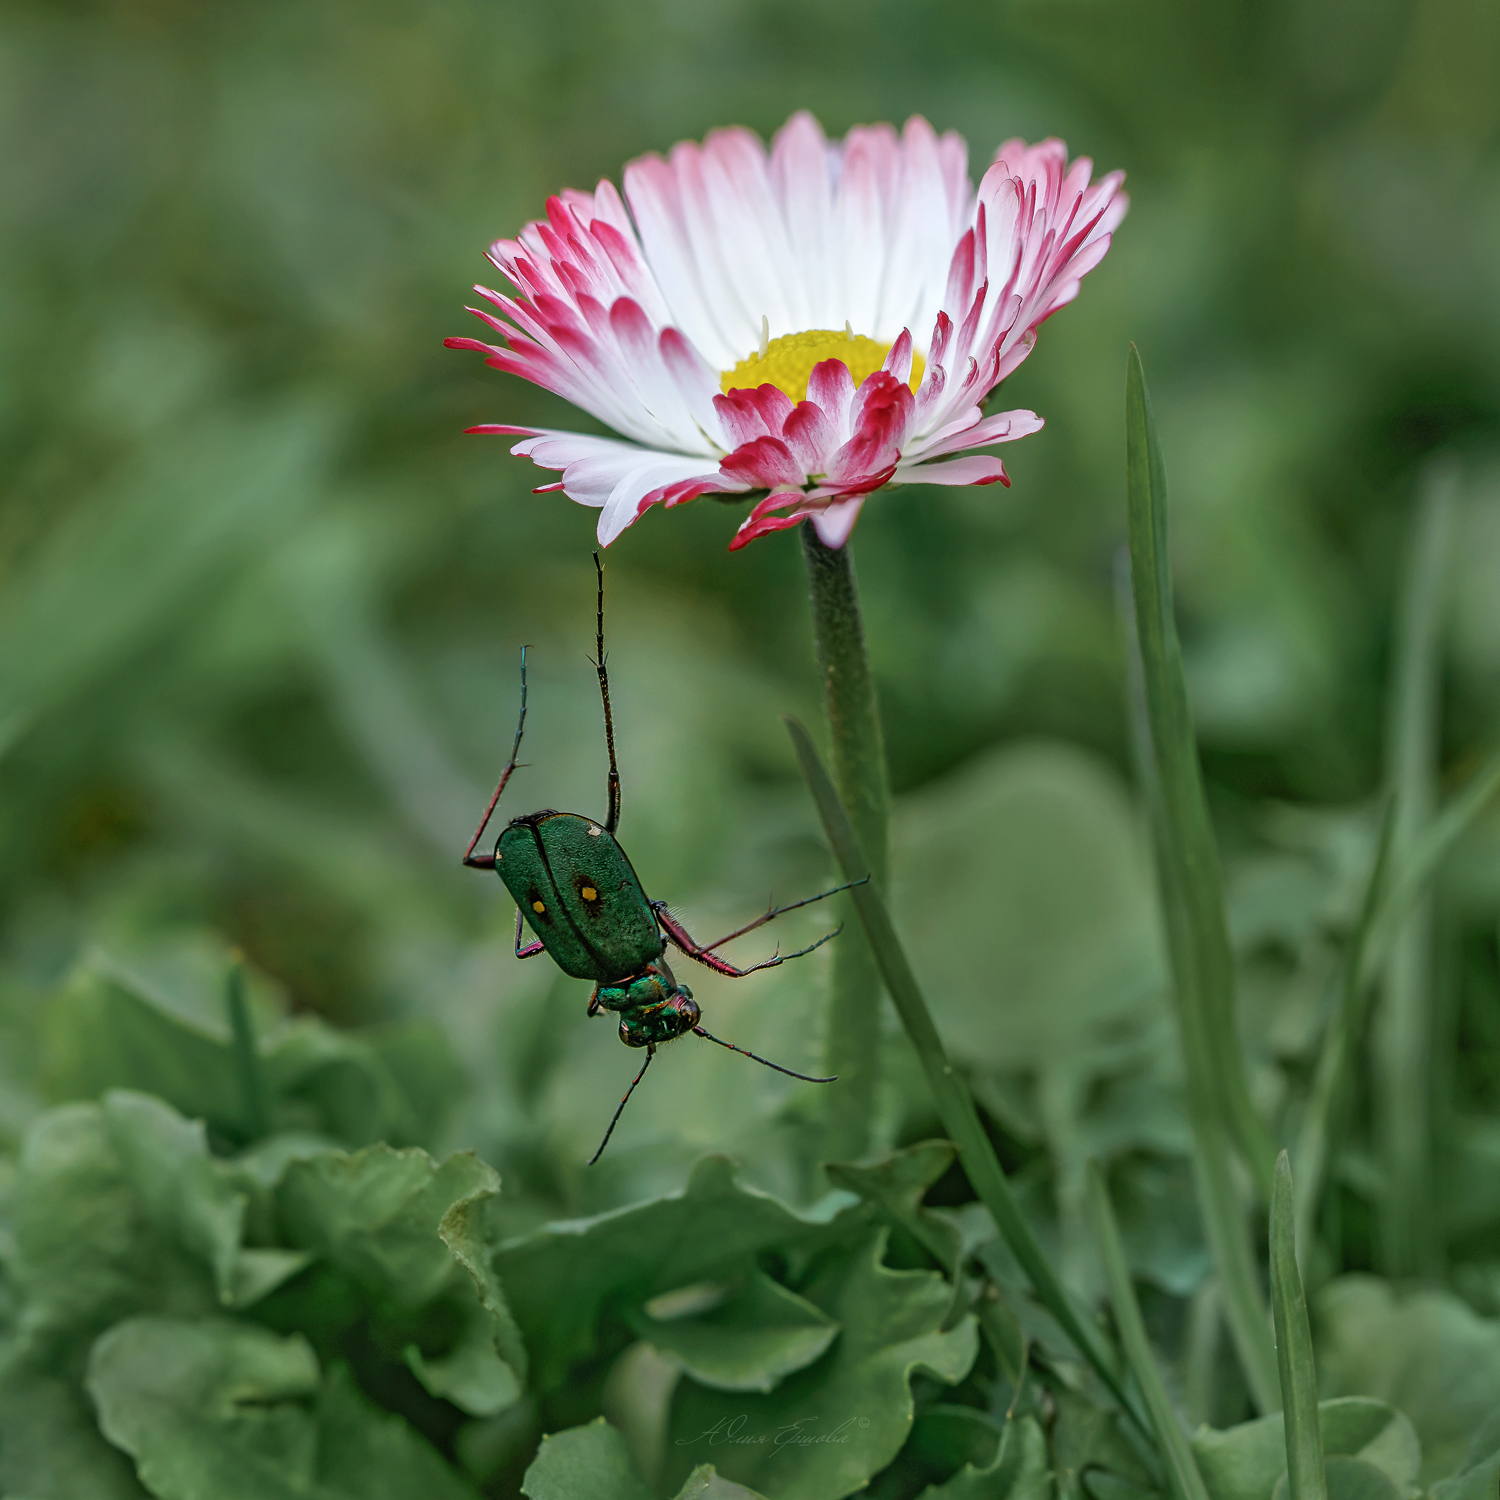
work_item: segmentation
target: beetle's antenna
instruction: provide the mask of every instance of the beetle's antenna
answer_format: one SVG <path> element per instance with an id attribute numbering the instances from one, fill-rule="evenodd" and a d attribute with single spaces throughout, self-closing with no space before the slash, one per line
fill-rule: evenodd
<path id="1" fill-rule="evenodd" d="M 596 641 L 596 658 L 594 662 L 602 694 L 606 743 L 609 757 L 608 810 L 605 825 L 606 831 L 612 834 L 617 830 L 620 813 L 621 790 L 617 762 L 604 642 L 604 571 L 599 551 L 593 553 L 598 579 Z"/>
<path id="2" fill-rule="evenodd" d="M 694 1026 L 694 1033 L 717 1044 L 725 1047 L 784 1074 L 803 1081 L 819 1083 L 830 1083 L 837 1080 L 837 1075 L 830 1077 L 815 1077 L 801 1074 L 776 1064 L 749 1051 L 712 1035 L 700 1026 Z"/>
<path id="3" fill-rule="evenodd" d="M 654 1043 L 649 1043 L 647 1049 L 646 1059 L 641 1069 L 633 1080 L 622 1099 L 598 1148 L 588 1164 L 592 1166 L 600 1159 L 607 1145 L 629 1099 L 642 1079 L 654 1056 L 656 1048 Z"/>
<path id="4" fill-rule="evenodd" d="M 462 861 L 465 866 L 482 869 L 494 869 L 494 854 L 475 856 L 474 851 L 483 835 L 509 779 L 517 767 L 517 759 L 524 729 L 527 703 L 526 646 L 521 647 L 521 688 L 519 717 L 510 758 L 502 772 L 496 789 L 490 800 L 482 820 L 467 848 Z"/>

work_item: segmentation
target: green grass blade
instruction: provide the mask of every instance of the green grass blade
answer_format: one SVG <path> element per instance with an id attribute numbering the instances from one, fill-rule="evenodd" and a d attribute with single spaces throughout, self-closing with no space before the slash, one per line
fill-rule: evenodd
<path id="1" fill-rule="evenodd" d="M 1154 811 L 1160 824 L 1157 854 L 1172 876 L 1163 882 L 1172 942 L 1174 972 L 1190 1070 L 1207 1070 L 1213 1098 L 1263 1197 L 1269 1193 L 1274 1145 L 1251 1100 L 1240 1057 L 1234 1017 L 1234 972 L 1223 900 L 1219 858 L 1209 817 L 1175 623 L 1168 557 L 1165 474 L 1149 396 L 1137 350 L 1132 343 L 1128 359 L 1126 404 L 1129 547 L 1135 616 L 1156 792 Z"/>
<path id="2" fill-rule="evenodd" d="M 1114 1355 L 1101 1332 L 1077 1311 L 1020 1209 L 965 1086 L 951 1064 L 882 897 L 867 877 L 868 867 L 846 811 L 805 727 L 791 716 L 785 718 L 802 771 L 832 849 L 847 881 L 862 881 L 850 893 L 889 994 L 920 1061 L 945 1131 L 957 1148 L 970 1183 L 1030 1281 L 1037 1296 L 1137 1422 L 1141 1419 L 1125 1390 Z"/>
<path id="3" fill-rule="evenodd" d="M 256 1141 L 269 1135 L 271 1129 L 269 1095 L 257 1046 L 246 994 L 243 958 L 236 953 L 231 961 L 226 984 L 226 1006 L 230 1023 L 234 1061 L 241 1094 L 241 1110 L 249 1140 Z"/>
<path id="4" fill-rule="evenodd" d="M 1194 1178 L 1205 1230 L 1221 1287 L 1224 1316 L 1257 1409 L 1266 1414 L 1279 1407 L 1279 1392 L 1268 1310 L 1261 1295 L 1247 1215 L 1236 1182 L 1228 1128 L 1215 1085 L 1215 1071 L 1202 1010 L 1182 997 L 1192 989 L 1196 966 L 1188 903 L 1176 896 L 1182 874 L 1170 856 L 1149 721 L 1143 668 L 1127 573 L 1120 578 L 1121 614 L 1127 646 L 1128 699 L 1133 753 L 1148 809 L 1175 988 L 1193 1147 Z"/>
<path id="5" fill-rule="evenodd" d="M 1312 1345 L 1306 1300 L 1297 1265 L 1294 1235 L 1294 1186 L 1287 1152 L 1281 1152 L 1275 1165 L 1270 1216 L 1270 1276 L 1291 1500 L 1328 1500 Z"/>
<path id="6" fill-rule="evenodd" d="M 1208 1500 L 1208 1495 L 1185 1435 L 1173 1409 L 1152 1352 L 1130 1277 L 1104 1180 L 1096 1164 L 1090 1163 L 1088 1171 L 1089 1204 L 1121 1344 L 1128 1364 L 1143 1395 L 1175 1500 Z"/>
<path id="7" fill-rule="evenodd" d="M 1500 754 L 1492 756 L 1438 814 L 1419 831 L 1401 860 L 1376 914 L 1364 961 L 1366 978 L 1377 969 L 1389 943 L 1402 920 L 1423 893 L 1455 845 L 1500 790 Z"/>
<path id="8" fill-rule="evenodd" d="M 1386 1170 L 1386 1191 L 1381 1214 L 1381 1248 L 1386 1274 L 1409 1275 L 1431 1270 L 1436 1253 L 1430 1185 L 1432 1173 L 1433 953 L 1431 898 L 1423 895 L 1409 908 L 1392 940 L 1375 1040 L 1376 1086 L 1381 1102 L 1381 1142 Z M 1387 736 L 1388 777 L 1399 806 L 1394 846 L 1399 869 L 1431 822 L 1435 810 L 1439 725 L 1442 628 L 1456 507 L 1457 474 L 1452 465 L 1434 465 L 1428 472 L 1416 517 L 1409 566 L 1400 602 Z"/>
<path id="9" fill-rule="evenodd" d="M 1323 1039 L 1308 1107 L 1302 1122 L 1297 1144 L 1298 1184 L 1296 1215 L 1297 1242 L 1305 1252 L 1311 1244 L 1317 1205 L 1351 1058 L 1364 1027 L 1368 977 L 1366 957 L 1385 893 L 1395 825 L 1395 801 L 1387 806 L 1372 867 L 1363 893 L 1359 915 L 1348 942 L 1341 973 L 1339 1007 Z"/>

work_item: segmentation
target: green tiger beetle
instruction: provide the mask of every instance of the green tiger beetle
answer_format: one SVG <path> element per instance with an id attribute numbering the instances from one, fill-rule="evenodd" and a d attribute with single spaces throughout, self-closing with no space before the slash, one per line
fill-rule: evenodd
<path id="1" fill-rule="evenodd" d="M 583 815 L 546 809 L 513 818 L 500 834 L 492 853 L 474 853 L 516 766 L 526 715 L 525 647 L 522 651 L 520 715 L 510 756 L 462 863 L 469 867 L 497 872 L 517 904 L 514 952 L 521 960 L 545 951 L 567 975 L 595 982 L 587 1014 L 619 1013 L 619 1037 L 626 1046 L 646 1048 L 646 1059 L 625 1093 L 590 1164 L 599 1160 L 632 1093 L 645 1075 L 659 1045 L 690 1032 L 796 1079 L 823 1084 L 837 1080 L 800 1074 L 708 1033 L 700 1024 L 701 1011 L 689 988 L 676 980 L 664 957 L 667 943 L 717 973 L 737 979 L 805 955 L 837 935 L 838 928 L 800 950 L 739 969 L 718 955 L 717 949 L 779 916 L 850 888 L 845 885 L 767 912 L 711 944 L 700 944 L 670 912 L 666 902 L 649 899 L 616 836 L 621 796 L 604 646 L 604 582 L 602 562 L 595 551 L 598 591 L 595 668 L 601 691 L 609 766 L 607 815 L 602 825 Z M 523 917 L 535 939 L 523 946 Z"/>

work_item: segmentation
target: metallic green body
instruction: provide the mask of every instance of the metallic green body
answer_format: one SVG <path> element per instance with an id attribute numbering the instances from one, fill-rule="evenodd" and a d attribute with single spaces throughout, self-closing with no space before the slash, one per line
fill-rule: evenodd
<path id="1" fill-rule="evenodd" d="M 562 970 L 573 977 L 596 981 L 589 1014 L 601 1009 L 620 1014 L 620 1039 L 630 1047 L 652 1046 L 681 1036 L 699 1024 L 700 1010 L 689 989 L 677 983 L 663 958 L 664 946 L 656 914 L 622 848 L 606 829 L 584 816 L 547 810 L 515 819 L 501 834 L 494 853 L 495 867 L 535 936 Z"/>
<path id="2" fill-rule="evenodd" d="M 495 848 L 495 867 L 533 933 L 565 974 L 610 986 L 642 974 L 665 951 L 655 914 L 629 861 L 615 838 L 602 826 L 580 815 L 548 810 L 516 819 L 501 834 Z"/>
<path id="3" fill-rule="evenodd" d="M 646 971 L 619 984 L 597 986 L 589 1010 L 602 1009 L 620 1014 L 619 1038 L 628 1046 L 638 1047 L 663 1043 L 685 1034 L 699 1024 L 701 1013 L 690 989 L 678 983 L 663 960 L 657 960 Z"/>

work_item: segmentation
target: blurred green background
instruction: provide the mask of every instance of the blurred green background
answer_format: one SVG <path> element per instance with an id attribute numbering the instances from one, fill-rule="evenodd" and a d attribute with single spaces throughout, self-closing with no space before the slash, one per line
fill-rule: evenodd
<path id="1" fill-rule="evenodd" d="M 511 903 L 458 863 L 514 724 L 517 646 L 533 643 L 532 720 L 511 807 L 602 808 L 604 759 L 590 668 L 593 511 L 530 491 L 538 472 L 464 426 L 481 420 L 579 425 L 562 403 L 441 344 L 461 332 L 485 245 L 638 154 L 734 121 L 769 135 L 794 108 L 811 107 L 829 131 L 915 112 L 966 135 L 976 171 L 1005 135 L 1054 135 L 1128 177 L 1133 206 L 1109 256 L 1003 392 L 1048 427 L 1006 453 L 1014 488 L 884 493 L 868 505 L 853 540 L 898 794 L 898 901 L 945 1026 L 1017 1164 L 1050 1161 L 1065 1255 L 1077 1262 L 1082 1160 L 1094 1150 L 1138 1153 L 1141 1202 L 1180 1200 L 1182 1143 L 1149 872 L 1129 780 L 1111 569 L 1123 536 L 1122 379 L 1127 339 L 1142 347 L 1168 454 L 1182 627 L 1244 964 L 1244 1025 L 1268 1108 L 1297 1076 L 1366 857 L 1382 778 L 1392 617 L 1420 469 L 1440 449 L 1460 455 L 1462 504 L 1443 678 L 1442 767 L 1460 780 L 1500 730 L 1500 496 L 1490 472 L 1500 426 L 1500 11 L 1488 0 L 1266 3 L 560 0 L 37 3 L 0 10 L 0 441 L 7 495 L 0 521 L 0 1141 L 12 1142 L 41 1104 L 90 1089 L 61 983 L 94 950 L 185 997 L 236 943 L 266 984 L 266 1004 L 427 1040 L 449 1114 L 405 1129 L 430 1147 L 475 1146 L 501 1169 L 517 1225 L 674 1186 L 702 1147 L 731 1144 L 763 1185 L 804 1193 L 811 1104 L 795 1085 L 705 1046 L 668 1049 L 596 1175 L 580 1171 L 632 1067 L 609 1025 L 584 1021 L 585 986 L 511 959 Z M 792 535 L 726 553 L 738 512 L 705 500 L 635 525 L 608 554 L 626 844 L 648 888 L 706 933 L 823 882 L 828 867 L 777 714 L 819 715 L 802 560 Z M 1469 860 L 1471 898 L 1445 937 L 1468 1057 L 1451 1099 L 1487 1105 L 1500 1042 L 1493 848 Z M 797 1067 L 818 1059 L 824 955 L 735 987 L 703 982 L 717 1032 Z M 933 1129 L 901 1043 L 892 1038 L 887 1140 Z M 1153 1216 L 1164 1285 L 1185 1293 L 1203 1272 L 1190 1208 L 1181 1236 Z"/>

